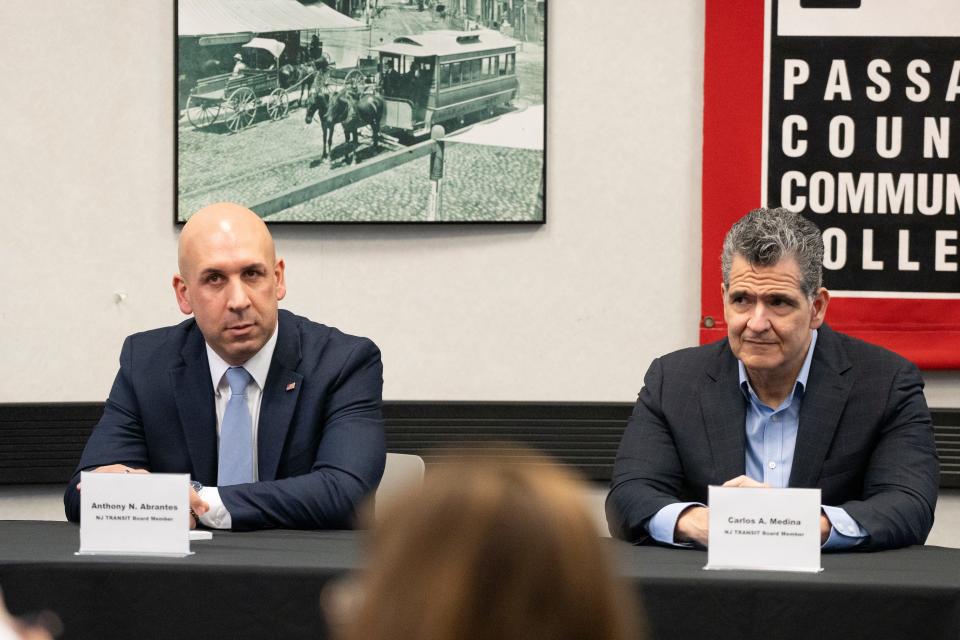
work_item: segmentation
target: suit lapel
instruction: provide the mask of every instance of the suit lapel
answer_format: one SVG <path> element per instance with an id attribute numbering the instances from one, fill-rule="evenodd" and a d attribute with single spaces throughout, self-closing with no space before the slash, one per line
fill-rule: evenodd
<path id="1" fill-rule="evenodd" d="M 737 362 L 729 348 L 725 343 L 716 358 L 712 369 L 708 369 L 706 373 L 708 380 L 701 394 L 701 409 L 715 467 L 717 476 L 721 482 L 743 474 L 745 469 L 745 401 L 739 386 Z"/>
<path id="2" fill-rule="evenodd" d="M 301 359 L 301 350 L 299 326 L 294 318 L 281 310 L 279 315 L 278 338 L 263 391 L 258 426 L 258 464 L 259 480 L 272 480 L 276 478 L 280 458 L 287 435 L 302 387 L 303 376 L 296 371 Z"/>
<path id="3" fill-rule="evenodd" d="M 824 324 L 820 329 L 801 406 L 797 438 L 789 483 L 789 487 L 814 487 L 819 478 L 821 469 L 831 444 L 850 391 L 852 380 L 843 374 L 852 366 L 842 346 L 830 328 Z"/>
<path id="4" fill-rule="evenodd" d="M 204 484 L 215 485 L 217 477 L 217 446 L 215 401 L 203 337 L 195 324 L 188 334 L 181 352 L 182 364 L 169 370 L 176 405 L 192 465 L 194 478 Z"/>

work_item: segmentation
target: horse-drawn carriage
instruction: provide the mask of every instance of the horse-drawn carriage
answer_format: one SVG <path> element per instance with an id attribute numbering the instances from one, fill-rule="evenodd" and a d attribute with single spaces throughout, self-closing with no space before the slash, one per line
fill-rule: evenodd
<path id="1" fill-rule="evenodd" d="M 290 65 L 281 68 L 280 57 L 285 47 L 284 43 L 266 38 L 254 38 L 242 47 L 264 50 L 272 54 L 275 63 L 268 69 L 258 69 L 244 68 L 238 71 L 200 79 L 191 91 L 187 100 L 185 110 L 188 121 L 198 130 L 222 121 L 230 131 L 237 132 L 251 125 L 254 121 L 261 103 L 272 120 L 283 118 L 289 111 L 290 97 L 298 88 L 302 91 L 312 79 L 312 74 Z"/>

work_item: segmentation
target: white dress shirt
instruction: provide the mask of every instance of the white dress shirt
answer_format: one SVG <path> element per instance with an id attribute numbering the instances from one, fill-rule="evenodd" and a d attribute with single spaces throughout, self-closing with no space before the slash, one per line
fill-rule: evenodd
<path id="1" fill-rule="evenodd" d="M 262 394 L 277 340 L 278 325 L 268 340 L 258 352 L 241 366 L 252 376 L 245 392 L 252 425 L 253 463 L 254 481 L 258 480 L 258 463 L 257 440 L 259 417 Z M 225 373 L 230 366 L 207 343 L 206 349 L 214 391 L 217 420 L 218 448 L 221 426 L 226 407 L 232 394 Z M 220 529 L 231 529 L 232 519 L 221 499 L 217 487 L 204 487 L 200 493 L 201 498 L 209 504 L 210 510 L 199 518 L 201 523 L 208 527 Z"/>

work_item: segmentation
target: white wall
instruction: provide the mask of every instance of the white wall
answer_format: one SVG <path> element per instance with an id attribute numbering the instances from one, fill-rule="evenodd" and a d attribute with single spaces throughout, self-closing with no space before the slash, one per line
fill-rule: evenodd
<path id="1" fill-rule="evenodd" d="M 288 309 L 374 339 L 383 350 L 386 373 L 385 398 L 396 400 L 632 401 L 653 356 L 696 342 L 699 299 L 699 237 L 704 10 L 702 1 L 573 2 L 550 1 L 547 225 L 533 228 L 276 228 L 275 237 L 288 265 Z M 0 246 L 5 278 L 0 304 L 0 402 L 101 401 L 109 390 L 125 334 L 181 320 L 170 287 L 178 231 L 173 225 L 173 8 L 171 0 L 56 2 L 5 0 L 0 4 L 6 89 L 0 104 Z M 960 374 L 932 375 L 929 397 L 933 406 L 960 406 Z"/>

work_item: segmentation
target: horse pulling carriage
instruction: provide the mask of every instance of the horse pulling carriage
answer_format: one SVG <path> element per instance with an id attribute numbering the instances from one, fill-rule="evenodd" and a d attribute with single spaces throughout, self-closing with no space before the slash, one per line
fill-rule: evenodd
<path id="1" fill-rule="evenodd" d="M 355 69 L 341 69 L 330 74 L 331 85 L 313 89 L 307 109 L 306 122 L 311 122 L 315 113 L 319 114 L 323 132 L 323 158 L 332 144 L 333 125 L 343 123 L 344 136 L 349 144 L 348 157 L 352 160 L 352 152 L 358 141 L 357 128 L 371 126 L 374 148 L 378 145 L 382 128 L 402 138 L 413 139 L 426 135 L 436 123 L 455 127 L 468 118 L 486 117 L 508 108 L 517 96 L 519 85 L 516 75 L 516 43 L 493 31 L 434 31 L 396 38 L 393 42 L 370 49 L 379 57 L 362 58 Z"/>
<path id="2" fill-rule="evenodd" d="M 316 116 L 321 126 L 323 149 L 321 159 L 328 157 L 328 152 L 332 150 L 334 126 L 341 125 L 347 147 L 346 157 L 349 164 L 355 160 L 354 152 L 359 143 L 359 129 L 365 126 L 371 126 L 374 149 L 378 148 L 380 140 L 380 127 L 385 111 L 385 104 L 376 84 L 378 62 L 374 59 L 360 59 L 356 68 L 332 71 L 329 77 L 319 75 L 315 78 L 307 100 L 305 123 L 310 124 Z"/>
<path id="3" fill-rule="evenodd" d="M 305 66 L 280 65 L 280 57 L 285 47 L 284 43 L 266 38 L 254 38 L 242 47 L 266 50 L 274 57 L 274 64 L 267 70 L 245 68 L 235 73 L 226 73 L 198 80 L 188 97 L 185 110 L 188 121 L 197 129 L 202 129 L 222 121 L 230 131 L 237 132 L 249 126 L 254 122 L 261 103 L 272 121 L 286 116 L 289 110 L 291 95 L 301 89 L 301 100 L 316 70 Z"/>

